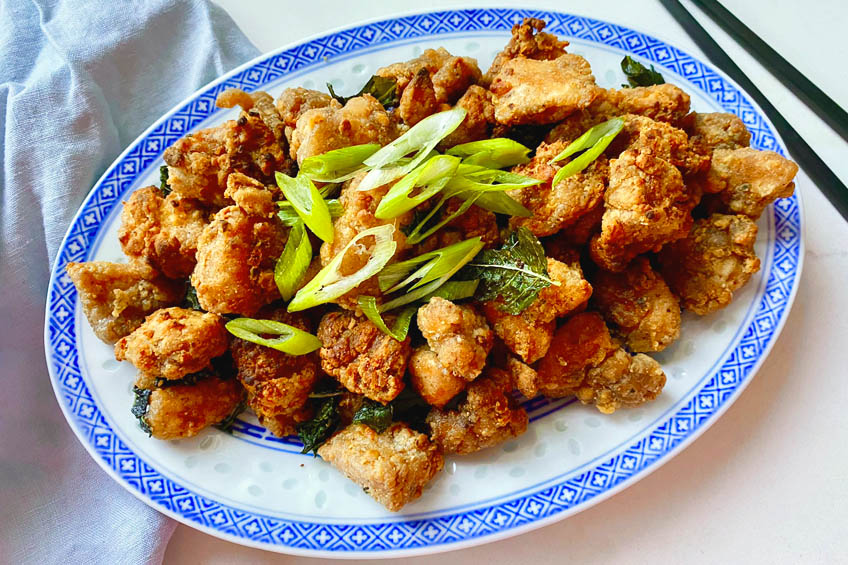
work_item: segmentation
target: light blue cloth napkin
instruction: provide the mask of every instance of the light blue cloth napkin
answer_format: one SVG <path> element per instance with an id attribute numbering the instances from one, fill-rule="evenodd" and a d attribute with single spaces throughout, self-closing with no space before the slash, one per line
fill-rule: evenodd
<path id="1" fill-rule="evenodd" d="M 197 88 L 259 54 L 221 8 L 202 1 L 145 0 L 141 1 L 79 0 L 63 2 L 44 0 L 0 0 L 0 122 L 3 134 L 0 151 L 0 380 L 0 563 L 159 563 L 175 523 L 135 499 L 102 471 L 79 444 L 61 414 L 49 382 L 42 342 L 45 298 L 50 269 L 65 230 L 87 192 L 116 156 L 155 120 Z"/>

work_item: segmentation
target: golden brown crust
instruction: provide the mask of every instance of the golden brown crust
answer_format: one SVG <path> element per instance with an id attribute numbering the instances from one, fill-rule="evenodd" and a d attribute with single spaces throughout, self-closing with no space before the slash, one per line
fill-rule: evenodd
<path id="1" fill-rule="evenodd" d="M 434 297 L 417 311 L 417 324 L 432 351 L 436 353 L 440 363 L 452 373 L 469 381 L 477 377 L 484 368 L 488 354 L 493 345 L 493 333 L 483 317 L 472 306 L 458 305 L 439 297 Z"/>
<path id="2" fill-rule="evenodd" d="M 179 303 L 185 295 L 185 286 L 183 282 L 170 280 L 162 276 L 149 266 L 140 262 L 122 263 L 113 263 L 102 261 L 92 261 L 81 263 L 69 262 L 65 270 L 78 291 L 83 311 L 97 337 L 107 343 L 114 343 L 140 326 L 147 315 L 161 308 Z"/>
<path id="3" fill-rule="evenodd" d="M 438 355 L 426 344 L 413 351 L 409 363 L 410 384 L 427 403 L 440 408 L 445 405 L 465 388 L 468 381 L 451 370 L 441 362 Z"/>
<path id="4" fill-rule="evenodd" d="M 516 403 L 510 394 L 512 388 L 509 375 L 501 370 L 490 368 L 487 373 L 468 385 L 466 399 L 460 403 L 456 410 L 443 410 L 435 407 L 426 417 L 431 429 L 431 439 L 440 446 L 445 453 L 467 454 L 490 447 L 524 433 L 529 420 L 526 411 Z"/>
<path id="5" fill-rule="evenodd" d="M 537 60 L 553 60 L 566 53 L 565 48 L 570 44 L 566 41 L 560 40 L 554 35 L 542 31 L 546 25 L 546 21 L 536 18 L 524 18 L 521 24 L 516 24 L 512 27 L 510 40 L 501 52 L 497 54 L 491 66 L 482 80 L 482 84 L 489 85 L 507 61 L 519 57 Z"/>
<path id="6" fill-rule="evenodd" d="M 402 97 L 409 85 L 414 83 L 415 76 L 424 68 L 429 74 L 434 89 L 436 104 L 453 104 L 472 85 L 478 82 L 482 76 L 475 58 L 454 56 L 445 49 L 441 47 L 437 49 L 427 49 L 418 57 L 408 61 L 396 63 L 377 70 L 376 75 L 387 78 L 394 78 L 397 82 L 398 91 Z"/>
<path id="7" fill-rule="evenodd" d="M 711 313 L 728 305 L 732 299 L 733 293 L 747 283 L 751 276 L 759 270 L 760 262 L 753 249 L 757 233 L 757 225 L 746 216 L 714 214 L 696 222 L 688 236 L 664 248 L 659 255 L 660 269 L 667 283 L 680 298 L 681 307 L 701 315 Z"/>
<path id="8" fill-rule="evenodd" d="M 334 435 L 318 449 L 318 453 L 323 459 L 334 466 L 390 511 L 398 511 L 406 504 L 420 497 L 425 486 L 444 467 L 444 458 L 436 446 L 423 434 L 412 430 L 404 424 L 396 423 L 380 434 L 363 424 L 352 424 Z"/>
<path id="9" fill-rule="evenodd" d="M 400 342 L 380 331 L 374 324 L 364 317 L 359 318 L 354 313 L 337 311 L 326 314 L 321 320 L 317 334 L 323 345 L 319 351 L 322 369 L 329 375 L 334 377 L 349 391 L 364 395 L 373 400 L 385 403 L 391 401 L 400 393 L 404 386 L 403 378 L 411 351 L 409 337 Z"/>
<path id="10" fill-rule="evenodd" d="M 228 333 L 224 326 L 224 320 L 216 314 L 208 313 L 176 307 L 160 309 L 148 316 L 143 324 L 129 335 L 118 341 L 115 346 L 115 358 L 120 361 L 128 360 L 145 376 L 176 380 L 211 367 L 210 360 L 224 354 L 228 347 Z"/>
<path id="11" fill-rule="evenodd" d="M 666 381 L 666 377 L 659 364 L 654 359 L 643 354 L 632 356 L 622 349 L 618 349 L 597 366 L 589 369 L 584 380 L 574 393 L 583 404 L 594 404 L 599 411 L 605 414 L 611 414 L 619 408 L 636 406 L 655 399 L 661 393 Z"/>
<path id="12" fill-rule="evenodd" d="M 455 130 L 441 141 L 438 148 L 443 151 L 456 145 L 483 139 L 487 137 L 490 125 L 494 123 L 494 108 L 491 98 L 491 93 L 480 86 L 471 85 L 457 102 L 456 107 L 460 107 L 466 110 L 466 116 L 463 121 Z"/>
<path id="13" fill-rule="evenodd" d="M 751 135 L 740 118 L 734 114 L 726 113 L 701 113 L 693 112 L 686 118 L 684 128 L 689 136 L 690 143 L 694 151 L 704 155 L 711 155 L 716 148 L 731 149 L 750 146 Z"/>
<path id="14" fill-rule="evenodd" d="M 142 417 L 152 436 L 161 440 L 193 437 L 208 426 L 219 423 L 231 415 L 242 400 L 244 392 L 240 384 L 232 379 L 224 380 L 213 377 L 199 381 L 192 385 L 178 385 L 152 390 L 149 397 L 147 411 Z"/>
<path id="15" fill-rule="evenodd" d="M 421 68 L 402 92 L 397 110 L 399 115 L 405 124 L 410 126 L 414 125 L 426 117 L 438 111 L 440 107 L 437 101 L 434 86 L 429 73 L 426 68 Z"/>
<path id="16" fill-rule="evenodd" d="M 681 124 L 690 109 L 690 96 L 674 84 L 664 84 L 630 88 L 614 89 L 608 89 L 605 93 L 606 100 L 618 109 L 618 114 L 635 114 L 659 121 L 676 125 Z"/>

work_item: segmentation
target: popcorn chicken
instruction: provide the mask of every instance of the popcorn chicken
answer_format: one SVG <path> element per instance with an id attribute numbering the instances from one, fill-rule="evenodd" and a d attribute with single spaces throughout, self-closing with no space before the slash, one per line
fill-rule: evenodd
<path id="1" fill-rule="evenodd" d="M 693 112 L 686 118 L 684 128 L 688 135 L 690 143 L 694 151 L 704 155 L 711 155 L 715 149 L 733 149 L 750 146 L 751 135 L 740 118 L 734 114 L 726 113 L 701 113 Z"/>
<path id="2" fill-rule="evenodd" d="M 224 354 L 228 348 L 228 333 L 225 328 L 223 319 L 215 314 L 175 307 L 158 310 L 147 317 L 144 323 L 130 334 L 117 342 L 115 346 L 115 356 L 118 361 L 128 360 L 139 370 L 140 374 L 154 378 L 176 380 L 211 367 L 211 360 Z"/>
<path id="3" fill-rule="evenodd" d="M 523 395 L 528 398 L 532 398 L 538 395 L 538 374 L 534 368 L 524 363 L 511 355 L 507 357 L 505 369 L 509 375 L 512 386 L 518 390 Z"/>
<path id="4" fill-rule="evenodd" d="M 417 315 L 418 326 L 432 351 L 436 353 L 440 363 L 452 373 L 469 381 L 477 377 L 485 365 L 487 356 L 493 345 L 493 334 L 484 317 L 476 312 L 471 306 L 458 305 L 439 297 L 432 297 L 428 303 L 419 308 Z"/>
<path id="5" fill-rule="evenodd" d="M 588 107 L 600 92 L 587 61 L 578 55 L 564 54 L 556 59 L 540 61 L 524 58 L 516 58 L 505 62 L 493 79 L 490 89 L 494 96 L 495 119 L 502 124 L 550 124 L 561 120 L 575 111 Z"/>
<path id="6" fill-rule="evenodd" d="M 397 82 L 398 91 L 402 97 L 409 85 L 414 83 L 415 76 L 424 68 L 430 76 L 437 104 L 452 104 L 472 85 L 478 82 L 481 77 L 481 72 L 474 58 L 453 56 L 445 49 L 441 47 L 437 49 L 427 49 L 418 57 L 408 61 L 396 63 L 377 70 L 376 75 L 387 78 L 394 78 Z"/>
<path id="7" fill-rule="evenodd" d="M 642 353 L 632 356 L 622 349 L 618 349 L 599 365 L 588 370 L 585 379 L 576 391 L 577 398 L 584 404 L 594 404 L 601 413 L 610 414 L 622 407 L 633 407 L 655 399 L 660 394 L 666 382 L 666 376 L 657 361 Z"/>
<path id="8" fill-rule="evenodd" d="M 391 511 L 397 512 L 406 504 L 420 497 L 425 486 L 444 467 L 444 458 L 435 445 L 423 434 L 414 431 L 404 424 L 396 423 L 380 434 L 363 424 L 352 424 L 334 435 L 318 449 L 318 453 L 323 459 L 335 467 L 377 501 Z"/>
<path id="9" fill-rule="evenodd" d="M 491 93 L 480 86 L 471 85 L 457 102 L 456 107 L 460 107 L 466 110 L 466 116 L 457 128 L 441 141 L 438 147 L 439 151 L 444 151 L 456 145 L 487 138 L 490 125 L 494 123 L 494 110 Z"/>
<path id="10" fill-rule="evenodd" d="M 436 98 L 434 86 L 427 69 L 422 67 L 416 74 L 404 90 L 398 105 L 398 114 L 406 125 L 412 126 L 428 116 L 437 112 L 440 108 Z"/>
<path id="11" fill-rule="evenodd" d="M 633 114 L 625 114 L 620 116 L 625 122 L 622 130 L 614 139 L 607 150 L 608 155 L 618 155 L 628 149 L 651 153 L 655 156 L 667 161 L 679 169 L 685 175 L 693 175 L 705 171 L 709 165 L 709 158 L 692 150 L 687 134 L 682 130 L 667 123 L 642 116 Z"/>
<path id="12" fill-rule="evenodd" d="M 410 384 L 427 403 L 440 408 L 445 405 L 466 387 L 468 380 L 459 375 L 441 362 L 438 355 L 427 345 L 423 345 L 413 351 L 409 361 Z"/>
<path id="13" fill-rule="evenodd" d="M 411 352 L 409 336 L 402 343 L 383 333 L 366 318 L 359 318 L 352 313 L 336 311 L 326 314 L 321 320 L 317 334 L 323 345 L 319 351 L 323 371 L 334 377 L 349 391 L 364 395 L 373 400 L 385 403 L 394 399 L 404 387 L 403 379 Z"/>
<path id="14" fill-rule="evenodd" d="M 113 263 L 102 261 L 92 261 L 82 263 L 70 262 L 66 267 L 66 272 L 78 291 L 83 311 L 96 336 L 104 342 L 111 344 L 129 334 L 143 323 L 146 316 L 160 308 L 178 304 L 185 296 L 185 285 L 180 281 L 170 280 L 162 276 L 149 266 L 140 262 L 124 263 Z"/>
<path id="15" fill-rule="evenodd" d="M 528 421 L 527 412 L 516 403 L 510 394 L 511 388 L 509 374 L 497 369 L 488 369 L 485 374 L 468 385 L 466 399 L 460 403 L 456 410 L 432 409 L 426 418 L 431 430 L 431 438 L 446 453 L 468 454 L 490 447 L 526 432 Z"/>
<path id="16" fill-rule="evenodd" d="M 210 219 L 210 213 L 195 200 L 180 197 L 177 193 L 171 193 L 165 198 L 157 187 L 149 186 L 135 191 L 123 205 L 118 238 L 124 252 L 127 256 L 146 261 L 167 277 L 178 279 L 187 278 L 191 273 L 196 262 L 196 247 L 200 232 Z"/>
<path id="17" fill-rule="evenodd" d="M 593 301 L 609 324 L 623 337 L 628 348 L 635 352 L 662 351 L 678 338 L 680 333 L 680 307 L 678 301 L 660 275 L 652 269 L 649 261 L 644 257 L 638 257 L 621 273 L 617 274 L 600 270 L 594 280 Z"/>
<path id="18" fill-rule="evenodd" d="M 690 96 L 674 84 L 664 84 L 630 88 L 614 89 L 607 89 L 604 95 L 609 103 L 616 107 L 619 114 L 635 114 L 677 126 L 690 111 Z"/>
<path id="19" fill-rule="evenodd" d="M 294 128 L 301 115 L 308 111 L 314 109 L 329 108 L 339 109 L 343 106 L 328 93 L 299 87 L 295 88 L 287 88 L 282 92 L 275 102 L 276 108 L 283 122 L 287 128 Z"/>
<path id="20" fill-rule="evenodd" d="M 760 262 L 753 249 L 757 233 L 757 225 L 746 216 L 714 214 L 708 218 L 697 220 L 687 237 L 665 247 L 658 256 L 661 273 L 672 290 L 679 296 L 682 307 L 700 315 L 705 315 L 727 306 L 730 302 L 734 292 L 743 286 L 760 267 Z"/>
<path id="21" fill-rule="evenodd" d="M 560 40 L 554 35 L 542 31 L 546 25 L 546 21 L 536 18 L 524 18 L 521 24 L 514 24 L 511 30 L 511 38 L 502 51 L 497 54 L 491 66 L 482 80 L 482 84 L 489 85 L 507 61 L 520 57 L 536 60 L 554 60 L 566 53 L 565 47 L 569 45 L 568 41 Z"/>

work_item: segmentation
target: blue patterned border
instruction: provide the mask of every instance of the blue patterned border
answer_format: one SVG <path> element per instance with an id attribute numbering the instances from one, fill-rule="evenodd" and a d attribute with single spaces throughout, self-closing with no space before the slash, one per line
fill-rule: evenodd
<path id="1" fill-rule="evenodd" d="M 281 551 L 317 555 L 335 552 L 420 553 L 436 545 L 446 549 L 533 526 L 574 512 L 624 486 L 665 459 L 704 429 L 740 392 L 773 343 L 786 316 L 800 273 L 802 247 L 800 203 L 797 196 L 778 202 L 774 209 L 774 254 L 763 295 L 753 319 L 729 357 L 687 403 L 626 449 L 575 477 L 535 493 L 473 511 L 403 522 L 339 525 L 280 520 L 237 509 L 199 495 L 170 480 L 133 453 L 116 436 L 93 399 L 80 373 L 75 323 L 76 291 L 63 269 L 68 262 L 84 260 L 104 220 L 136 178 L 159 159 L 165 148 L 215 112 L 214 99 L 229 86 L 252 90 L 302 68 L 321 65 L 325 59 L 392 42 L 459 32 L 505 31 L 526 16 L 543 18 L 554 33 L 616 48 L 643 58 L 683 77 L 718 102 L 723 108 L 740 116 L 753 135 L 752 146 L 783 152 L 766 121 L 734 85 L 698 60 L 654 38 L 614 24 L 558 13 L 501 8 L 434 12 L 371 23 L 315 39 L 267 57 L 199 93 L 136 142 L 104 176 L 83 205 L 60 248 L 49 288 L 45 334 L 48 364 L 58 400 L 79 437 L 101 465 L 140 498 L 160 510 L 191 525 L 240 543 Z"/>

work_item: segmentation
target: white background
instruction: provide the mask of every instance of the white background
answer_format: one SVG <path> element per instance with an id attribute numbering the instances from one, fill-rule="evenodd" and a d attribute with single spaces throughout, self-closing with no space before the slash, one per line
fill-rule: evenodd
<path id="1" fill-rule="evenodd" d="M 685 451 L 650 476 L 611 499 L 566 520 L 514 538 L 451 553 L 403 560 L 415 564 L 470 562 L 496 564 L 680 562 L 695 563 L 736 562 L 755 563 L 848 563 L 848 417 L 843 411 L 848 399 L 848 226 L 807 180 L 801 193 L 806 211 L 806 253 L 804 270 L 795 305 L 774 350 L 747 390 L 717 423 Z M 847 62 L 848 8 L 843 0 L 723 0 L 724 5 L 844 107 L 848 109 L 848 79 Z M 262 52 L 329 30 L 392 14 L 451 7 L 508 5 L 503 3 L 436 0 L 425 3 L 397 0 L 361 1 L 217 0 Z M 848 145 L 697 10 L 699 20 L 844 182 L 848 182 Z M 564 0 L 558 2 L 537 0 L 529 5 L 607 20 L 647 32 L 698 56 L 700 50 L 654 0 L 612 2 Z M 169 544 L 164 563 L 316 563 L 313 559 L 276 555 L 227 543 L 179 524 Z"/>

